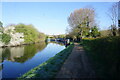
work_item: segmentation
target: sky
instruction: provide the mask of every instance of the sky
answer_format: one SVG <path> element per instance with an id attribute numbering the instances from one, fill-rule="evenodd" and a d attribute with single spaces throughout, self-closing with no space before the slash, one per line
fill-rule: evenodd
<path id="1" fill-rule="evenodd" d="M 65 34 L 66 32 L 66 27 L 68 27 L 68 24 L 67 19 L 71 12 L 72 12 L 77 9 L 83 8 L 87 6 L 91 6 L 96 9 L 95 10 L 97 15 L 97 21 L 99 24 L 100 31 L 101 30 L 108 29 L 111 23 L 110 19 L 106 13 L 107 13 L 109 8 L 110 8 L 113 3 L 114 2 L 2 2 L 2 17 L 1 21 L 3 22 L 4 26 L 6 26 L 10 24 L 16 24 L 20 23 L 29 24 L 33 24 L 39 31 L 49 35 Z"/>
<path id="2" fill-rule="evenodd" d="M 118 18 L 120 21 L 120 2 L 119 0 L 118 9 L 118 15 L 119 13 Z"/>

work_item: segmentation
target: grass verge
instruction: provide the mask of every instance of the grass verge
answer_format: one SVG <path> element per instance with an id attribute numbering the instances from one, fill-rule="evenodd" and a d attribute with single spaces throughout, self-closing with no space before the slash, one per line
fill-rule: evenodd
<path id="1" fill-rule="evenodd" d="M 119 48 L 120 44 L 120 37 L 102 37 L 104 38 L 88 39 L 83 39 L 82 43 L 84 47 L 84 48 L 87 52 L 88 56 L 89 56 L 93 63 L 93 67 L 95 68 L 96 73 L 99 78 L 108 78 L 112 79 L 112 78 L 116 79 L 114 78 L 118 79 L 119 78 L 120 80 L 120 72 L 119 74 L 120 70 L 120 46 Z"/>
<path id="2" fill-rule="evenodd" d="M 71 45 L 66 48 L 57 54 L 56 55 L 45 62 L 34 68 L 29 71 L 17 79 L 21 79 L 19 80 L 24 79 L 27 78 L 25 79 L 34 78 L 42 78 L 40 79 L 47 78 L 54 78 L 57 73 L 60 69 L 62 65 L 71 52 L 74 46 L 72 43 Z"/>

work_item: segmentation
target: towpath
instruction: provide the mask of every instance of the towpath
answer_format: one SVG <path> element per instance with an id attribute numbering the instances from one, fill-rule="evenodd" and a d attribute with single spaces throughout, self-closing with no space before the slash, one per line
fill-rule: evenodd
<path id="1" fill-rule="evenodd" d="M 93 69 L 92 68 L 87 56 L 86 55 L 86 54 L 82 46 L 81 47 L 78 43 L 74 43 L 75 46 L 74 47 L 71 53 L 67 59 L 64 63 L 62 67 L 61 68 L 61 69 L 56 76 L 56 78 L 95 78 L 95 73 Z"/>

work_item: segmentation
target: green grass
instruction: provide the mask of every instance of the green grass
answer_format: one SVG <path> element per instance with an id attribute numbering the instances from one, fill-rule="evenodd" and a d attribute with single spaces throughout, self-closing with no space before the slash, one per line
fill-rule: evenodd
<path id="1" fill-rule="evenodd" d="M 84 47 L 88 54 L 88 55 L 92 61 L 93 62 L 93 66 L 95 69 L 97 76 L 101 78 L 111 78 L 109 79 L 114 78 L 120 78 L 120 72 L 119 74 L 120 70 L 120 37 L 102 37 L 104 38 L 88 39 L 83 39 L 82 43 Z"/>
<path id="2" fill-rule="evenodd" d="M 41 64 L 33 69 L 32 69 L 17 79 L 21 79 L 36 78 L 42 78 L 40 79 L 47 78 L 54 78 L 55 77 L 57 73 L 60 69 L 62 65 L 68 56 L 71 52 L 74 46 L 72 43 L 71 45 L 66 48 L 57 54 L 56 55 L 45 62 Z"/>

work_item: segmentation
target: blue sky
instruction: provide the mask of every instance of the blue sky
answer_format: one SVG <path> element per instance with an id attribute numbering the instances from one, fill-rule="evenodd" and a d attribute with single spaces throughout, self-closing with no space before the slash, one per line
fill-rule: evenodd
<path id="1" fill-rule="evenodd" d="M 109 28 L 111 22 L 109 18 L 106 13 L 107 13 L 109 8 L 110 8 L 113 3 L 111 2 L 3 2 L 2 5 L 2 21 L 4 24 L 4 26 L 6 26 L 10 24 L 16 24 L 21 23 L 28 24 L 32 24 L 40 31 L 46 34 L 51 34 L 49 35 L 58 34 L 64 34 L 67 26 L 68 26 L 67 19 L 71 12 L 72 12 L 76 9 L 78 9 L 83 8 L 87 6 L 91 6 L 96 9 L 97 19 L 99 23 L 99 28 L 102 29 L 108 29 L 108 26 Z"/>

